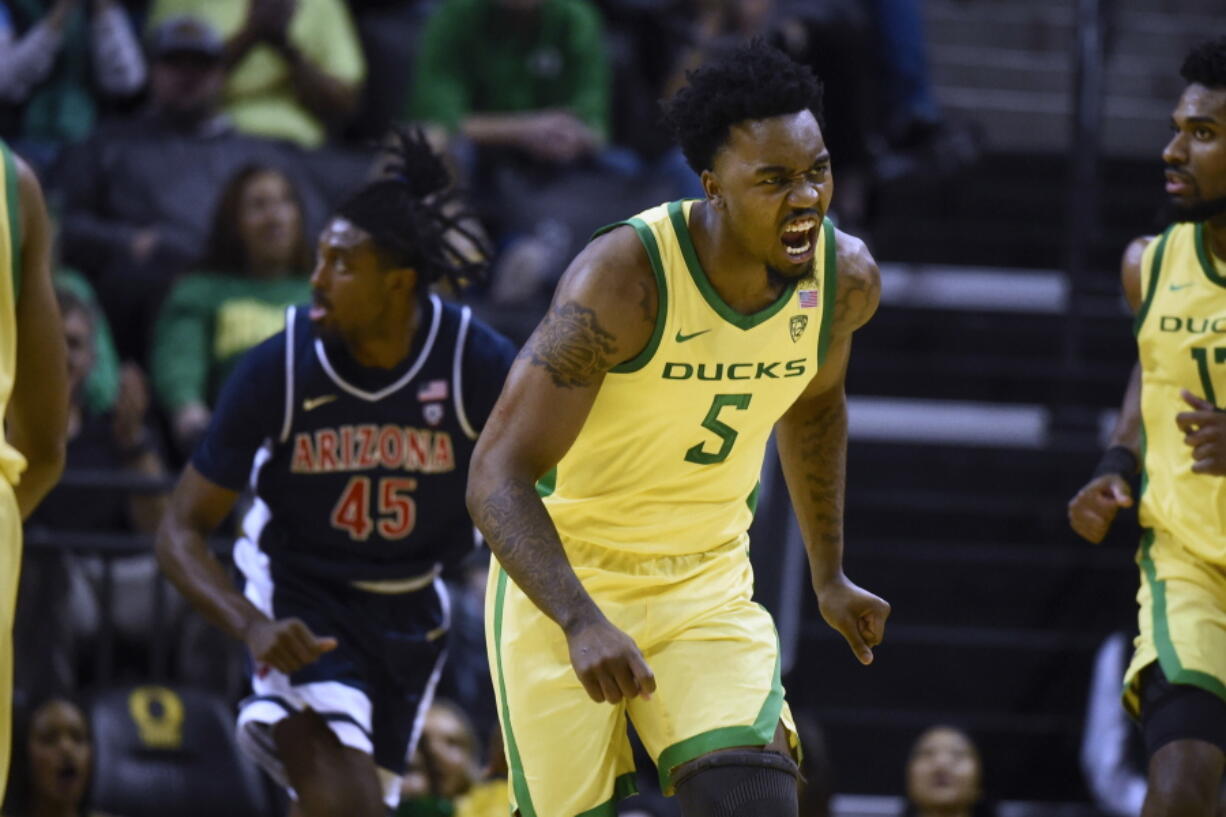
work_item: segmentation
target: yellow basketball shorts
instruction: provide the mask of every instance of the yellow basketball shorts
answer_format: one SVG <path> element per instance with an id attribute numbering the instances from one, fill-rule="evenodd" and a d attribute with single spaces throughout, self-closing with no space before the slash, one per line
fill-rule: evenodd
<path id="1" fill-rule="evenodd" d="M 778 638 L 769 612 L 751 600 L 752 576 L 746 536 L 706 553 L 650 558 L 566 539 L 563 543 L 576 574 L 608 619 L 634 639 L 655 676 L 657 688 L 650 701 L 640 698 L 615 704 L 592 702 L 573 672 L 564 633 L 521 592 L 495 561 L 487 589 L 487 644 L 509 768 L 511 805 L 524 817 L 613 817 L 616 800 L 634 793 L 634 766 L 624 720 L 628 717 L 658 767 L 662 790 L 672 794 L 672 771 L 690 760 L 719 749 L 769 744 L 782 720 L 794 755 L 799 758 L 799 744 L 780 678 Z"/>
<path id="2" fill-rule="evenodd" d="M 1139 674 L 1148 665 L 1157 660 L 1169 682 L 1194 685 L 1226 700 L 1226 567 L 1212 564 L 1190 553 L 1168 532 L 1156 529 L 1145 529 L 1137 555 L 1142 580 L 1137 597 L 1139 605 L 1139 629 L 1134 656 L 1126 673 L 1123 697 L 1125 707 L 1134 718 L 1139 716 Z"/>
<path id="3" fill-rule="evenodd" d="M 10 763 L 13 668 L 13 630 L 16 600 L 22 556 L 22 528 L 20 514 L 13 488 L 6 480 L 0 477 L 0 803 L 4 797 Z"/>

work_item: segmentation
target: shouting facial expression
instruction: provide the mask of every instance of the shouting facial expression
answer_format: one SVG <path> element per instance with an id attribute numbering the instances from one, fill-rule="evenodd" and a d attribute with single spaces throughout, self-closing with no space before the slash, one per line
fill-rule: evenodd
<path id="1" fill-rule="evenodd" d="M 981 774 L 978 753 L 968 737 L 961 731 L 946 727 L 935 727 L 925 732 L 915 744 L 907 768 L 907 796 L 918 810 L 947 810 L 957 808 L 969 808 L 980 798 Z"/>
<path id="2" fill-rule="evenodd" d="M 1173 134 L 1162 155 L 1166 168 L 1166 191 L 1182 220 L 1200 221 L 1226 211 L 1226 89 L 1214 89 L 1192 83 L 1184 91 L 1172 115 Z"/>
<path id="3" fill-rule="evenodd" d="M 712 169 L 703 173 L 704 186 L 716 207 L 723 208 L 729 230 L 743 251 L 786 279 L 800 278 L 811 272 L 821 223 L 831 201 L 833 186 L 829 156 L 817 120 L 808 110 L 760 120 L 749 120 L 733 126 L 725 146 L 716 154 Z"/>
<path id="4" fill-rule="evenodd" d="M 316 265 L 311 277 L 312 295 L 311 320 L 324 336 L 353 343 L 368 335 L 382 330 L 397 300 L 411 297 L 416 275 L 409 269 L 386 269 L 369 234 L 346 219 L 336 216 L 324 227 L 319 239 Z"/>
<path id="5" fill-rule="evenodd" d="M 78 707 L 66 700 L 54 699 L 41 706 L 34 714 L 28 737 L 28 749 L 33 787 L 40 799 L 56 803 L 78 803 L 82 798 L 88 785 L 92 756 L 92 750 L 85 718 Z"/>

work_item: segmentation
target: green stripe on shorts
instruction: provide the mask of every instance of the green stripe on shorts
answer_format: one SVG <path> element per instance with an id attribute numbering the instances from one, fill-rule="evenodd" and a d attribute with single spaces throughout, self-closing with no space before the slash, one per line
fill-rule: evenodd
<path id="1" fill-rule="evenodd" d="M 635 776 L 634 772 L 630 772 L 617 777 L 614 782 L 614 791 L 611 798 L 598 806 L 580 813 L 575 817 L 616 817 L 616 802 L 638 792 Z"/>
<path id="2" fill-rule="evenodd" d="M 784 699 L 784 691 L 781 679 L 780 651 L 776 632 L 777 649 L 771 688 L 753 724 L 749 726 L 735 726 L 718 728 L 683 740 L 665 749 L 658 759 L 659 783 L 664 792 L 672 792 L 672 770 L 692 760 L 714 751 L 741 746 L 764 746 L 772 741 L 781 716 Z"/>
<path id="3" fill-rule="evenodd" d="M 1141 568 L 1151 590 L 1153 613 L 1153 637 L 1162 670 L 1171 683 L 1186 684 L 1199 687 L 1226 701 L 1226 684 L 1216 677 L 1202 671 L 1184 668 L 1171 639 L 1167 611 L 1165 581 L 1158 580 L 1151 552 L 1155 536 L 1153 529 L 1145 529 L 1141 544 Z"/>
<path id="4" fill-rule="evenodd" d="M 20 207 L 19 175 L 12 151 L 7 145 L 0 145 L 0 153 L 2 153 L 5 179 L 5 191 L 7 214 L 7 227 L 9 234 L 9 262 L 12 279 L 14 306 L 18 302 L 22 283 L 21 245 L 24 238 L 22 234 Z"/>
<path id="5" fill-rule="evenodd" d="M 501 649 L 503 612 L 507 586 L 507 575 L 501 566 L 497 566 L 498 578 L 494 616 L 494 628 L 495 650 L 501 707 L 500 718 L 509 757 L 510 777 L 519 812 L 524 817 L 536 817 L 524 775 L 522 761 L 512 729 L 503 671 Z"/>

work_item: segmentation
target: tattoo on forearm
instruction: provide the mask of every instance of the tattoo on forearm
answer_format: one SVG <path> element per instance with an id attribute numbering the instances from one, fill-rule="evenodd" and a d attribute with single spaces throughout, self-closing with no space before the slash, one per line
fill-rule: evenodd
<path id="1" fill-rule="evenodd" d="M 561 388 L 585 387 L 591 385 L 612 366 L 608 358 L 615 351 L 614 336 L 599 325 L 594 311 L 571 301 L 553 306 L 519 355 L 544 369 L 552 376 L 554 384 Z"/>
<path id="2" fill-rule="evenodd" d="M 561 621 L 590 601 L 569 564 L 546 511 L 532 486 L 509 482 L 489 493 L 481 503 L 474 520 L 507 573 L 539 608 L 556 621 Z"/>
<path id="3" fill-rule="evenodd" d="M 802 423 L 796 440 L 800 461 L 804 463 L 803 477 L 808 497 L 811 503 L 816 535 L 823 545 L 836 545 L 841 544 L 844 496 L 847 425 L 846 405 L 844 400 L 838 400 L 825 405 Z"/>

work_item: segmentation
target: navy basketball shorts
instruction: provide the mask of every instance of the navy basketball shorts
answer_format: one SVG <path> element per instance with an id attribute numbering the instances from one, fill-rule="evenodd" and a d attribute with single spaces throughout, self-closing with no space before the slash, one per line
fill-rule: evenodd
<path id="1" fill-rule="evenodd" d="M 293 792 L 271 734 L 274 724 L 286 717 L 309 708 L 323 718 L 342 744 L 373 756 L 386 803 L 393 808 L 399 803 L 401 778 L 418 736 L 442 669 L 449 618 L 449 601 L 444 584 L 434 573 L 374 590 L 358 588 L 342 582 L 326 582 L 278 568 L 261 552 L 251 549 L 235 558 L 246 578 L 245 596 L 271 619 L 300 618 L 317 637 L 335 637 L 339 645 L 311 664 L 288 676 L 268 666 L 254 666 L 252 677 L 253 694 L 239 705 L 238 742 L 241 748 L 282 785 Z"/>

